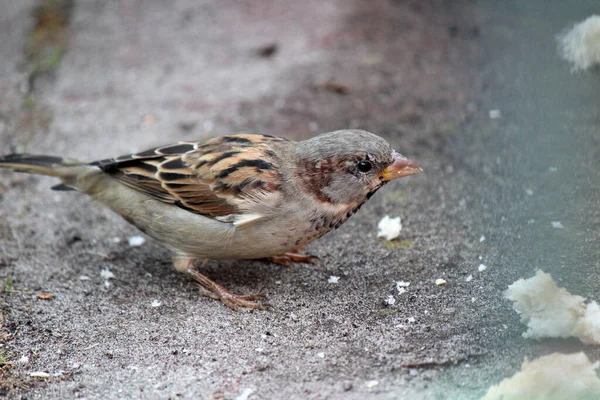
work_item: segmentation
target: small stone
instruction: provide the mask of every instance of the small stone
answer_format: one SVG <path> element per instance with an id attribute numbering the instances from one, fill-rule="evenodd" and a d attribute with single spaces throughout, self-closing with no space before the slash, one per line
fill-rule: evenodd
<path id="1" fill-rule="evenodd" d="M 153 125 L 157 122 L 157 118 L 153 115 L 149 114 L 147 114 L 143 116 L 143 121 L 142 125 L 145 126 L 149 126 Z"/>
<path id="2" fill-rule="evenodd" d="M 437 279 L 436 279 L 435 283 L 437 286 L 441 286 L 447 284 L 447 281 L 443 279 L 439 278 Z"/>
<path id="3" fill-rule="evenodd" d="M 195 121 L 182 121 L 177 124 L 177 125 L 179 129 L 185 132 L 189 132 L 193 130 L 197 125 L 197 122 Z"/>

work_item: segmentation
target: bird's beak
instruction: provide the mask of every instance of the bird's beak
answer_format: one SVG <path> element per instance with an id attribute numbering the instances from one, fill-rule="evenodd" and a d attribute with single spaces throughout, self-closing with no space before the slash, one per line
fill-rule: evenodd
<path id="1" fill-rule="evenodd" d="M 385 169 L 379 174 L 379 178 L 384 181 L 391 181 L 391 180 L 411 175 L 423 171 L 418 165 L 402 156 L 402 155 L 394 151 L 392 154 L 393 162 Z"/>

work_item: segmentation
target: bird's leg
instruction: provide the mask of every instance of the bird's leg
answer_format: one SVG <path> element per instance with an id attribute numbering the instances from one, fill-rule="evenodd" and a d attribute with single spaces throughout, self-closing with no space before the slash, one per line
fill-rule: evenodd
<path id="1" fill-rule="evenodd" d="M 292 262 L 307 263 L 313 264 L 315 260 L 316 261 L 320 260 L 319 257 L 308 254 L 300 254 L 304 250 L 304 246 L 289 252 L 267 258 L 267 260 L 273 263 L 282 265 L 286 266 L 290 266 Z"/>
<path id="2" fill-rule="evenodd" d="M 228 307 L 235 311 L 239 311 L 239 307 L 244 307 L 256 309 L 265 310 L 267 307 L 256 301 L 265 297 L 261 294 L 243 295 L 237 295 L 232 293 L 222 286 L 218 284 L 199 272 L 195 266 L 196 259 L 182 256 L 173 256 L 173 263 L 176 270 L 183 273 L 197 282 L 201 285 L 201 294 L 208 297 L 222 301 Z"/>

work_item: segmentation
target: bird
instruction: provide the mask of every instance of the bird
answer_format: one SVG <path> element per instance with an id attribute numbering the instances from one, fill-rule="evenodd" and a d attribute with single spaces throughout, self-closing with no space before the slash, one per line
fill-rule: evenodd
<path id="1" fill-rule="evenodd" d="M 26 154 L 12 154 L 0 157 L 0 167 L 20 172 L 39 174 L 59 178 L 61 183 L 51 189 L 80 191 L 108 207 L 142 232 L 155 239 L 171 251 L 174 268 L 199 283 L 201 294 L 219 300 L 234 311 L 244 307 L 252 309 L 266 309 L 262 294 L 237 295 L 198 271 L 197 263 L 204 260 L 239 259 L 267 259 L 273 262 L 286 265 L 296 262 L 312 263 L 316 257 L 301 252 L 305 245 L 342 225 L 379 189 L 389 181 L 423 171 L 419 166 L 397 152 L 381 137 L 363 130 L 347 129 L 324 133 L 299 142 L 271 135 L 242 133 L 222 136 L 203 141 L 184 141 L 118 157 L 90 162 L 55 156 Z"/>

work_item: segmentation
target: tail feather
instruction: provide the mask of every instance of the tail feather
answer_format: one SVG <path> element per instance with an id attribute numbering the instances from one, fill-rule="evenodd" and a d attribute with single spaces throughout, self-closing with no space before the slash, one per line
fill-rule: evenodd
<path id="1" fill-rule="evenodd" d="M 62 183 L 52 188 L 56 190 L 82 190 L 78 186 L 78 178 L 91 168 L 85 164 L 72 159 L 53 156 L 25 154 L 12 154 L 5 156 L 0 156 L 0 168 L 5 168 L 15 170 L 13 171 L 51 176 L 60 178 Z"/>
<path id="2" fill-rule="evenodd" d="M 59 176 L 61 175 L 57 169 L 57 167 L 66 166 L 68 165 L 62 157 L 41 155 L 21 154 L 13 154 L 0 157 L 0 168 L 8 168 L 20 172 L 39 174 L 53 176 Z"/>

